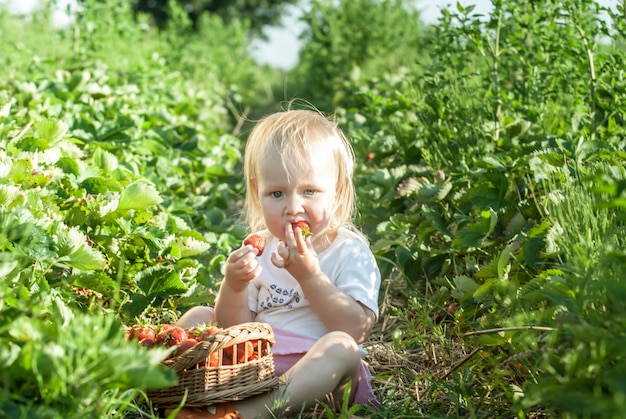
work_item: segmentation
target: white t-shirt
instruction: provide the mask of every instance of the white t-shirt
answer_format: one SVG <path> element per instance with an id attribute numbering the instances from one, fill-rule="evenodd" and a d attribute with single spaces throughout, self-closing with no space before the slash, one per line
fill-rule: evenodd
<path id="1" fill-rule="evenodd" d="M 248 285 L 249 295 L 249 309 L 257 314 L 255 321 L 268 323 L 274 328 L 279 328 L 303 335 L 318 339 L 329 331 L 310 305 L 299 284 L 287 270 L 278 268 L 271 263 L 270 254 L 275 251 L 279 241 L 275 237 L 267 238 L 265 250 L 258 260 L 262 268 L 261 274 Z M 338 288 L 370 309 L 378 316 L 378 298 L 381 276 L 373 254 L 363 239 L 347 229 L 341 227 L 336 238 L 329 248 L 318 254 L 321 269 Z"/>

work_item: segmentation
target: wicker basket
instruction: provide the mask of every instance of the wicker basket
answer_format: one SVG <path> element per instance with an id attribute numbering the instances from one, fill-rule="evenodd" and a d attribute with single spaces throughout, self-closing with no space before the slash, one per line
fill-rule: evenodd
<path id="1" fill-rule="evenodd" d="M 175 407 L 179 405 L 187 392 L 185 406 L 200 407 L 222 402 L 239 400 L 268 391 L 278 386 L 278 379 L 275 375 L 271 347 L 275 342 L 272 329 L 267 323 L 250 322 L 220 330 L 218 333 L 211 335 L 182 354 L 161 362 L 175 371 L 178 377 L 178 383 L 170 388 L 149 391 L 148 394 L 153 404 L 159 407 Z M 254 350 L 257 358 L 239 363 L 235 359 L 233 365 L 222 365 L 225 360 L 224 349 L 236 345 L 232 350 L 236 354 L 238 350 L 249 352 L 244 342 L 257 340 L 258 344 Z M 217 351 L 218 359 L 218 366 L 209 366 L 210 354 Z"/>

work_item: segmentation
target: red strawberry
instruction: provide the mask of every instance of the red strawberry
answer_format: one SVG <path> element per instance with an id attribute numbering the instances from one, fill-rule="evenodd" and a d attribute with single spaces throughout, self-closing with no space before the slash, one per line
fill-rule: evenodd
<path id="1" fill-rule="evenodd" d="M 213 335 L 219 332 L 221 330 L 216 326 L 208 326 L 207 328 L 203 330 L 199 336 L 197 338 L 199 342 L 205 340 L 208 336 Z"/>
<path id="2" fill-rule="evenodd" d="M 194 326 L 194 327 L 186 329 L 187 336 L 188 338 L 196 340 L 197 342 L 200 340 L 200 336 L 202 332 L 202 329 L 196 326 Z"/>
<path id="3" fill-rule="evenodd" d="M 141 326 L 139 325 L 134 325 L 127 329 L 126 335 L 126 339 L 129 340 L 138 340 L 138 336 L 140 329 L 141 331 Z"/>
<path id="4" fill-rule="evenodd" d="M 139 343 L 143 346 L 147 348 L 153 348 L 155 344 L 154 340 L 149 338 L 145 338 L 147 339 L 140 340 Z"/>
<path id="5" fill-rule="evenodd" d="M 173 326 L 162 328 L 161 331 L 157 334 L 156 339 L 156 343 L 163 343 L 169 347 L 180 344 L 183 340 L 187 339 L 187 335 L 186 330 L 182 328 L 177 326 Z"/>
<path id="6" fill-rule="evenodd" d="M 233 365 L 233 361 L 230 355 L 229 355 L 225 352 L 223 352 L 222 361 L 221 365 L 225 365 L 230 366 L 228 365 Z"/>
<path id="7" fill-rule="evenodd" d="M 156 334 L 154 330 L 150 327 L 149 326 L 145 326 L 139 331 L 138 336 L 137 335 L 139 341 L 141 341 L 145 339 L 149 339 L 154 341 Z"/>
<path id="8" fill-rule="evenodd" d="M 217 351 L 213 351 L 215 352 L 210 353 L 209 358 L 209 366 L 211 367 L 215 367 L 219 366 L 219 354 Z"/>
<path id="9" fill-rule="evenodd" d="M 155 338 L 155 333 L 153 329 L 149 326 L 134 325 L 128 330 L 127 337 L 128 340 L 136 340 L 141 341 L 145 339 L 149 339 L 154 340 Z"/>
<path id="10" fill-rule="evenodd" d="M 292 223 L 292 227 L 295 232 L 295 228 L 300 228 L 302 233 L 303 237 L 312 236 L 312 232 L 310 231 L 310 227 L 308 223 L 308 222 L 302 220 Z"/>
<path id="11" fill-rule="evenodd" d="M 237 361 L 237 363 L 244 363 L 250 356 L 250 355 L 254 353 L 254 348 L 252 342 L 247 341 L 243 343 L 238 344 L 224 348 L 225 353 L 232 359 Z M 236 352 L 237 356 L 235 358 L 234 353 L 234 349 L 235 345 L 237 348 Z"/>
<path id="12" fill-rule="evenodd" d="M 179 344 L 177 350 L 176 355 L 180 355 L 197 344 L 198 342 L 194 339 L 190 338 L 186 338 Z"/>
<path id="13" fill-rule="evenodd" d="M 265 247 L 266 239 L 262 236 L 258 234 L 251 234 L 244 240 L 243 244 L 246 245 L 250 245 L 258 250 L 258 252 L 257 256 L 261 256 Z"/>
<path id="14" fill-rule="evenodd" d="M 167 333 L 173 326 L 166 324 L 162 324 L 158 327 L 155 339 L 155 343 L 158 344 L 163 344 L 167 336 Z"/>

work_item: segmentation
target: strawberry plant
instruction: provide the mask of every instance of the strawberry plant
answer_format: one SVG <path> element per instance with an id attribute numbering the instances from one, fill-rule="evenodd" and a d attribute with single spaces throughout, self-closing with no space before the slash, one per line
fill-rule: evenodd
<path id="1" fill-rule="evenodd" d="M 299 97 L 304 97 L 324 111 L 332 111 L 336 106 L 334 100 L 341 97 L 341 91 L 344 80 L 351 75 L 360 78 L 376 77 L 387 68 L 400 68 L 404 66 L 413 66 L 425 57 L 419 52 L 424 40 L 422 33 L 427 29 L 420 26 L 419 14 L 409 2 L 402 0 L 386 0 L 382 1 L 362 0 L 347 0 L 336 2 L 321 0 L 315 0 L 301 18 L 306 25 L 301 37 L 304 41 L 300 54 L 300 63 L 293 72 L 298 81 L 297 85 L 289 92 Z M 403 28 L 412 28 L 408 32 Z"/>
<path id="2" fill-rule="evenodd" d="M 172 321 L 185 305 L 208 301 L 206 288 L 214 288 L 222 256 L 241 241 L 242 232 L 228 218 L 238 185 L 226 186 L 240 158 L 240 141 L 225 131 L 230 122 L 218 91 L 195 90 L 190 82 L 157 63 L 148 72 L 114 71 L 104 66 L 61 69 L 50 75 L 40 68 L 26 79 L 12 78 L 0 84 L 0 248 L 4 281 L 0 314 L 3 319 L 2 344 L 3 382 L 13 384 L 3 387 L 0 410 L 16 417 L 81 416 L 110 417 L 145 402 L 144 390 L 172 386 L 174 376 L 159 363 L 168 353 L 127 345 L 120 323 Z"/>
<path id="3" fill-rule="evenodd" d="M 64 297 L 52 288 L 36 291 L 15 280 L 2 282 L 1 291 L 3 303 L 0 312 L 3 325 L 0 329 L 2 378 L 4 384 L 0 397 L 0 404 L 3 414 L 9 417 L 49 417 L 72 416 L 114 417 L 120 406 L 133 406 L 142 399 L 140 389 L 158 388 L 174 384 L 175 378 L 173 372 L 162 367 L 159 362 L 167 356 L 166 350 L 146 351 L 138 346 L 125 344 L 124 332 L 119 322 L 110 316 L 90 316 L 75 313 L 64 302 Z M 5 273 L 12 262 L 5 258 L 2 264 Z"/>
<path id="4" fill-rule="evenodd" d="M 342 414 L 364 410 L 369 416 L 485 417 L 545 415 L 575 417 L 619 416 L 623 410 L 623 355 L 624 191 L 624 7 L 608 10 L 589 0 L 560 2 L 494 1 L 492 14 L 478 17 L 470 4 L 445 9 L 438 24 L 426 28 L 404 2 L 315 2 L 303 21 L 310 25 L 290 90 L 306 93 L 315 106 L 336 112 L 355 149 L 359 223 L 368 235 L 385 279 L 378 326 L 386 365 L 375 365 L 375 388 L 383 405 L 379 411 L 344 405 Z M 125 1 L 81 1 L 70 28 L 52 27 L 48 7 L 32 15 L 32 24 L 2 14 L 0 24 L 6 39 L 0 59 L 0 307 L 0 363 L 3 367 L 0 411 L 11 417 L 154 416 L 144 392 L 172 385 L 173 376 L 159 362 L 193 343 L 189 336 L 162 336 L 163 340 L 180 342 L 168 351 L 156 345 L 158 325 L 171 324 L 191 305 L 211 304 L 226 256 L 247 237 L 238 219 L 243 188 L 239 172 L 248 117 L 276 107 L 264 89 L 276 73 L 254 64 L 247 51 L 247 24 L 205 15 L 192 32 L 186 14 L 172 2 L 170 28 L 155 29 L 145 15 L 132 16 Z M 139 324 L 146 347 L 124 340 L 124 327 Z M 390 357 L 407 353 L 423 361 L 419 366 Z M 227 350 L 236 361 L 251 350 L 243 346 Z"/>
<path id="5" fill-rule="evenodd" d="M 585 415 L 597 415 L 602 408 L 617 413 L 622 404 L 607 401 L 622 394 L 607 365 L 620 365 L 620 350 L 595 357 L 592 345 L 607 345 L 601 318 L 609 313 L 601 309 L 593 323 L 575 330 L 570 328 L 591 307 L 611 307 L 612 318 L 623 318 L 619 308 L 599 297 L 609 289 L 620 294 L 614 279 L 621 273 L 619 250 L 622 243 L 613 235 L 624 227 L 615 207 L 610 211 L 598 209 L 601 202 L 615 202 L 623 176 L 623 134 L 616 121 L 623 109 L 616 98 L 625 85 L 622 77 L 611 68 L 624 54 L 600 43 L 599 37 L 612 35 L 615 42 L 624 41 L 598 17 L 598 5 L 587 1 L 560 7 L 550 2 L 540 5 L 494 1 L 494 11 L 486 20 L 472 13 L 472 5 L 445 11 L 435 30 L 438 35 L 428 52 L 431 62 L 412 72 L 390 70 L 379 78 L 346 80 L 337 105 L 360 158 L 357 178 L 360 201 L 360 221 L 369 234 L 386 276 L 395 275 L 408 285 L 407 299 L 416 293 L 428 293 L 438 319 L 453 313 L 459 332 L 473 337 L 477 329 L 494 330 L 469 339 L 468 344 L 476 346 L 472 366 L 460 369 L 451 386 L 438 380 L 428 394 L 432 399 L 443 393 L 457 400 L 461 392 L 468 406 L 460 405 L 451 414 L 476 414 L 482 403 L 482 391 L 467 388 L 489 382 L 489 392 L 506 395 L 512 409 L 536 409 Z M 598 402 L 577 402 L 576 387 Z M 597 275 L 595 259 L 605 261 L 604 280 Z M 584 341 L 595 328 L 593 344 L 576 346 L 576 338 Z M 572 372 L 592 364 L 597 376 Z M 533 326 L 556 332 L 538 338 Z M 605 396 L 592 397 L 592 388 L 609 389 Z M 479 356 L 481 347 L 490 349 L 490 360 Z M 558 355 L 564 350 L 572 357 L 572 363 Z M 606 193 L 602 198 L 593 197 L 595 189 Z M 565 224 L 572 227 L 567 235 L 563 229 Z"/>

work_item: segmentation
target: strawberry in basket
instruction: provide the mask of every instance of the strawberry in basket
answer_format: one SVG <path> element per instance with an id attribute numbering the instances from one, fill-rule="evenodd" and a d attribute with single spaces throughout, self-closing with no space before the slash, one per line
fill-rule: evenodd
<path id="1" fill-rule="evenodd" d="M 186 340 L 182 341 L 179 354 L 161 363 L 175 371 L 178 378 L 177 384 L 169 388 L 148 391 L 148 395 L 155 406 L 168 407 L 177 407 L 182 399 L 186 397 L 186 407 L 200 407 L 226 400 L 237 400 L 276 388 L 280 382 L 274 372 L 273 358 L 270 347 L 276 342 L 270 325 L 251 322 L 222 329 L 213 326 L 185 329 L 187 340 L 195 340 L 197 344 L 185 350 Z"/>
<path id="2" fill-rule="evenodd" d="M 188 339 L 187 330 L 181 327 L 172 325 L 162 324 L 160 329 L 156 336 L 155 343 L 168 347 L 177 346 L 181 344 L 184 340 Z"/>
<path id="3" fill-rule="evenodd" d="M 222 330 L 215 326 L 187 328 L 183 328 L 175 325 L 166 324 L 162 324 L 156 327 L 148 325 L 134 325 L 127 329 L 126 339 L 130 341 L 137 341 L 143 346 L 150 348 L 155 346 L 166 347 L 177 347 L 171 356 L 177 356 L 183 353 L 211 335 L 212 335 Z"/>
<path id="4" fill-rule="evenodd" d="M 138 341 L 143 346 L 150 348 L 156 347 L 177 348 L 169 354 L 168 360 L 172 360 L 182 355 L 213 335 L 224 332 L 224 330 L 214 325 L 183 328 L 179 326 L 167 324 L 162 324 L 156 327 L 135 325 L 127 329 L 127 339 Z M 266 345 L 261 345 L 259 339 L 250 339 L 250 340 L 233 344 L 211 352 L 207 354 L 207 358 L 196 365 L 188 368 L 198 368 L 228 366 L 238 365 L 261 359 L 269 353 Z"/>
<path id="5" fill-rule="evenodd" d="M 126 337 L 129 340 L 136 340 L 143 346 L 150 348 L 154 346 L 156 337 L 156 333 L 152 327 L 148 325 L 144 326 L 140 325 L 135 325 L 127 330 Z"/>
<path id="6" fill-rule="evenodd" d="M 239 364 L 255 359 L 255 348 L 250 340 L 245 342 L 224 348 L 224 353 L 230 358 L 231 362 L 237 360 L 235 361 Z M 234 355 L 235 351 L 235 346 L 237 347 L 236 352 L 236 356 Z"/>

